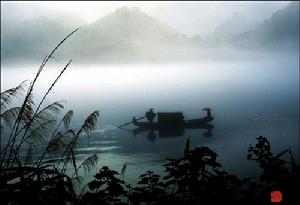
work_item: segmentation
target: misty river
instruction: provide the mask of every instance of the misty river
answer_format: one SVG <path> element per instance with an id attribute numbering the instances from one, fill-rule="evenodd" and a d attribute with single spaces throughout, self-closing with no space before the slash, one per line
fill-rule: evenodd
<path id="1" fill-rule="evenodd" d="M 295 157 L 299 156 L 299 107 L 299 62 L 298 57 L 288 59 L 279 57 L 272 60 L 218 61 L 213 62 L 209 61 L 170 64 L 166 63 L 157 64 L 93 65 L 79 65 L 74 61 L 56 85 L 53 91 L 46 100 L 45 104 L 62 99 L 68 102 L 65 106 L 64 113 L 70 109 L 74 110 L 73 128 L 78 128 L 88 114 L 95 110 L 99 110 L 100 115 L 96 130 L 89 136 L 82 136 L 79 140 L 77 151 L 77 158 L 80 162 L 93 154 L 98 154 L 99 160 L 97 168 L 107 165 L 112 168 L 120 171 L 125 162 L 128 167 L 124 178 L 129 182 L 136 182 L 138 176 L 148 170 L 152 170 L 161 173 L 166 158 L 178 157 L 182 156 L 186 140 L 190 136 L 192 147 L 201 146 L 208 146 L 219 155 L 217 159 L 224 165 L 224 169 L 230 173 L 242 176 L 250 176 L 255 174 L 255 162 L 246 161 L 248 146 L 256 143 L 256 138 L 261 135 L 265 136 L 270 140 L 274 153 L 286 148 L 291 148 Z M 135 127 L 130 125 L 118 130 L 119 125 L 131 121 L 133 116 L 138 117 L 143 116 L 148 109 L 152 108 L 157 112 L 182 111 L 186 120 L 204 116 L 206 112 L 200 111 L 206 107 L 210 107 L 215 118 L 211 123 L 215 127 L 212 131 L 212 136 L 205 135 L 206 130 L 199 129 L 191 130 L 186 130 L 182 136 L 173 136 L 165 137 L 156 132 L 153 136 L 146 132 L 132 133 Z M 2 67 L 1 84 L 1 91 L 14 86 L 26 79 L 31 79 L 38 68 L 38 64 L 29 66 Z M 62 66 L 54 64 L 46 66 L 34 92 L 37 101 L 55 78 Z M 96 169 L 89 174 L 88 181 L 94 174 Z"/>

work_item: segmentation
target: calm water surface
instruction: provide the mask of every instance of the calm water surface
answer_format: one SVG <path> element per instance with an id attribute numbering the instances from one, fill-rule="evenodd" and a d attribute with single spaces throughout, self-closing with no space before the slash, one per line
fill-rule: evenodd
<path id="1" fill-rule="evenodd" d="M 276 59 L 271 61 L 217 62 L 197 62 L 180 64 L 128 65 L 101 65 L 89 66 L 71 65 L 48 98 L 46 102 L 50 102 L 62 99 L 67 101 L 65 110 L 74 109 L 75 113 L 73 126 L 79 126 L 88 114 L 95 110 L 100 110 L 100 119 L 96 130 L 89 136 L 81 136 L 77 150 L 78 161 L 82 161 L 92 154 L 98 154 L 99 159 L 98 168 L 107 165 L 117 170 L 121 170 L 123 163 L 127 164 L 126 180 L 134 184 L 138 175 L 148 170 L 163 171 L 161 166 L 166 158 L 182 156 L 186 139 L 190 136 L 192 146 L 208 146 L 219 154 L 219 160 L 227 171 L 244 176 L 255 174 L 256 163 L 246 161 L 247 148 L 250 144 L 254 144 L 257 136 L 264 135 L 271 141 L 274 152 L 291 147 L 295 156 L 299 156 L 299 62 L 297 57 L 290 59 Z M 133 134 L 133 126 L 126 127 L 127 130 L 119 130 L 117 126 L 131 120 L 133 116 L 140 117 L 151 107 L 156 111 L 182 111 L 186 119 L 199 117 L 206 114 L 200 110 L 205 107 L 212 107 L 214 118 L 212 136 L 205 136 L 205 130 L 188 130 L 181 136 L 162 137 L 156 132 L 156 136 L 151 136 L 146 132 Z M 14 86 L 25 79 L 31 79 L 38 66 L 34 65 L 30 67 L 2 67 L 1 90 Z M 41 89 L 45 93 L 45 88 L 49 86 L 59 72 L 59 65 L 47 67 L 40 80 L 35 91 L 37 100 L 41 98 Z M 90 179 L 94 172 L 87 175 Z"/>

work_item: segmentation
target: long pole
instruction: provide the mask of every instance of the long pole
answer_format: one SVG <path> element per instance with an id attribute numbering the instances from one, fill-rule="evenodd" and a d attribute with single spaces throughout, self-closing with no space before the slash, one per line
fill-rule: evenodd
<path id="1" fill-rule="evenodd" d="M 131 124 L 133 121 L 131 121 L 129 122 L 121 125 L 117 128 L 120 128 L 127 125 Z M 142 117 L 141 117 L 135 120 L 139 120 L 145 118 L 145 116 L 144 116 Z"/>

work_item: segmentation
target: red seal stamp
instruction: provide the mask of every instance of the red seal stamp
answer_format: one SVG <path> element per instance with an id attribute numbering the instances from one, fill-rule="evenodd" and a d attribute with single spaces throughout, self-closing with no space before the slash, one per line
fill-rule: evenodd
<path id="1" fill-rule="evenodd" d="M 271 194 L 271 202 L 275 203 L 279 203 L 282 202 L 283 198 L 282 200 L 282 192 L 278 191 L 272 191 Z"/>

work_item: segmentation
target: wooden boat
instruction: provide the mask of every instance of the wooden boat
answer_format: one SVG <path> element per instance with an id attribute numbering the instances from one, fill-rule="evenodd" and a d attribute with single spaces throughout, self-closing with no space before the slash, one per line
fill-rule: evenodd
<path id="1" fill-rule="evenodd" d="M 211 121 L 215 118 L 208 116 L 206 116 L 198 119 L 184 120 L 183 114 L 181 112 L 177 112 L 175 113 L 157 113 L 157 119 L 159 119 L 155 122 L 140 122 L 136 120 L 133 119 L 132 123 L 136 126 L 141 128 L 152 129 L 169 129 L 180 128 L 199 129 L 199 128 L 206 129 L 212 129 L 213 125 L 207 123 Z"/>

